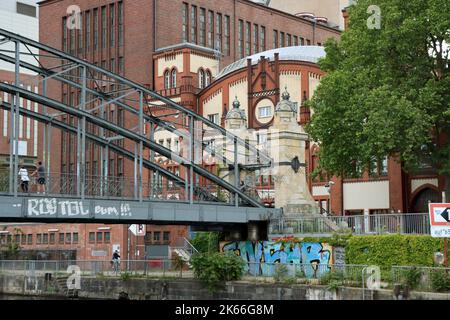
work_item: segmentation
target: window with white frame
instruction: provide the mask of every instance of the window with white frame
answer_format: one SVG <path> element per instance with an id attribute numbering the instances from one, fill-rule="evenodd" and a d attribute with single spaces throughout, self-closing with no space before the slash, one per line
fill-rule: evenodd
<path id="1" fill-rule="evenodd" d="M 202 89 L 205 87 L 205 72 L 202 70 L 204 69 L 200 69 L 198 74 L 199 82 L 199 88 Z"/>
<path id="2" fill-rule="evenodd" d="M 259 107 L 259 116 L 260 118 L 264 118 L 271 117 L 272 115 L 272 110 L 271 106 L 261 106 L 263 107 Z"/>
<path id="3" fill-rule="evenodd" d="M 169 70 L 166 70 L 164 74 L 164 88 L 166 89 L 170 89 L 170 74 Z"/>
<path id="4" fill-rule="evenodd" d="M 219 114 L 217 113 L 213 114 L 209 114 L 208 116 L 208 119 L 212 122 L 216 124 L 219 124 Z"/>
<path id="5" fill-rule="evenodd" d="M 171 73 L 171 76 L 172 88 L 176 88 L 177 86 L 177 73 L 176 69 L 173 69 Z"/>

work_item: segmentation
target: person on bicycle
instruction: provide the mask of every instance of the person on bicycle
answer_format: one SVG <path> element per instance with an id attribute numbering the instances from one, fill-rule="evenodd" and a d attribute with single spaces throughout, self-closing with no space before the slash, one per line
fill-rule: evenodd
<path id="1" fill-rule="evenodd" d="M 115 250 L 112 257 L 112 266 L 115 272 L 118 272 L 120 260 L 120 255 L 118 251 L 119 250 Z"/>

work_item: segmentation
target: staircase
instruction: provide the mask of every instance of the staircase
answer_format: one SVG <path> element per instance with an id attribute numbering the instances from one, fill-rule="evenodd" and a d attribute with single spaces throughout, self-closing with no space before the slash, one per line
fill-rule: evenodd
<path id="1" fill-rule="evenodd" d="M 78 290 L 76 289 L 69 289 L 67 286 L 67 281 L 69 277 L 70 276 L 59 276 L 54 278 L 56 288 L 58 292 L 69 298 L 78 298 Z"/>
<path id="2" fill-rule="evenodd" d="M 184 261 L 185 261 L 187 265 L 191 268 L 190 260 L 192 255 L 199 252 L 198 251 L 186 238 L 183 238 L 183 244 L 182 246 L 172 247 L 170 249 L 172 254 L 176 254 L 178 256 Z"/>

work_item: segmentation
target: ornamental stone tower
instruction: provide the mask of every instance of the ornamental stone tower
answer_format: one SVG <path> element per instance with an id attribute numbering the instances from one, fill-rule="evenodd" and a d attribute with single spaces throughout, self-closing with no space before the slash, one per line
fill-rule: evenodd
<path id="1" fill-rule="evenodd" d="M 268 140 L 272 158 L 274 162 L 271 171 L 275 186 L 275 207 L 282 208 L 285 216 L 297 216 L 317 213 L 318 209 L 307 185 L 305 165 L 305 153 L 306 143 L 309 139 L 308 135 L 301 126 L 297 123 L 297 103 L 290 101 L 290 96 L 287 90 L 282 95 L 282 99 L 275 108 L 274 120 L 268 134 Z"/>
<path id="2" fill-rule="evenodd" d="M 251 145 L 255 145 L 254 136 L 250 134 L 246 124 L 246 117 L 245 110 L 240 109 L 240 103 L 236 97 L 231 108 L 226 115 L 225 120 L 225 129 L 241 139 L 241 143 L 237 143 L 237 150 L 238 162 L 240 166 L 247 164 L 253 159 L 246 159 L 247 155 L 252 153 L 247 151 L 242 141 L 244 141 Z M 239 184 L 247 189 L 254 186 L 255 176 L 255 171 L 240 170 L 239 175 Z M 235 155 L 233 143 L 234 142 L 227 138 L 226 145 L 226 159 L 233 160 Z M 228 172 L 227 179 L 229 183 L 234 183 L 234 170 L 229 167 Z"/>

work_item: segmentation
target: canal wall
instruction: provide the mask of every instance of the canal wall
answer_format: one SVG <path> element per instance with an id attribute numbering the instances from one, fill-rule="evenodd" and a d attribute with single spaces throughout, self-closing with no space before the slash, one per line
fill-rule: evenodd
<path id="1" fill-rule="evenodd" d="M 259 283 L 248 281 L 235 281 L 226 283 L 223 290 L 213 293 L 209 292 L 199 281 L 192 279 L 162 279 L 132 278 L 124 280 L 120 278 L 106 278 L 82 277 L 80 284 L 81 288 L 78 292 L 78 298 L 95 299 L 117 299 L 125 297 L 135 300 L 224 300 L 228 299 L 243 300 L 359 300 L 363 299 L 363 289 L 347 287 L 331 289 L 326 286 L 299 284 Z M 30 276 L 6 274 L 0 274 L 0 294 L 8 294 L 32 296 L 58 297 L 67 296 L 67 290 L 64 284 L 67 278 L 53 278 L 41 276 Z M 384 289 L 371 292 L 367 289 L 364 294 L 364 298 L 368 300 L 393 300 L 398 299 L 391 290 Z M 434 300 L 450 300 L 450 294 L 411 292 L 407 298 L 413 300 L 417 299 Z"/>

